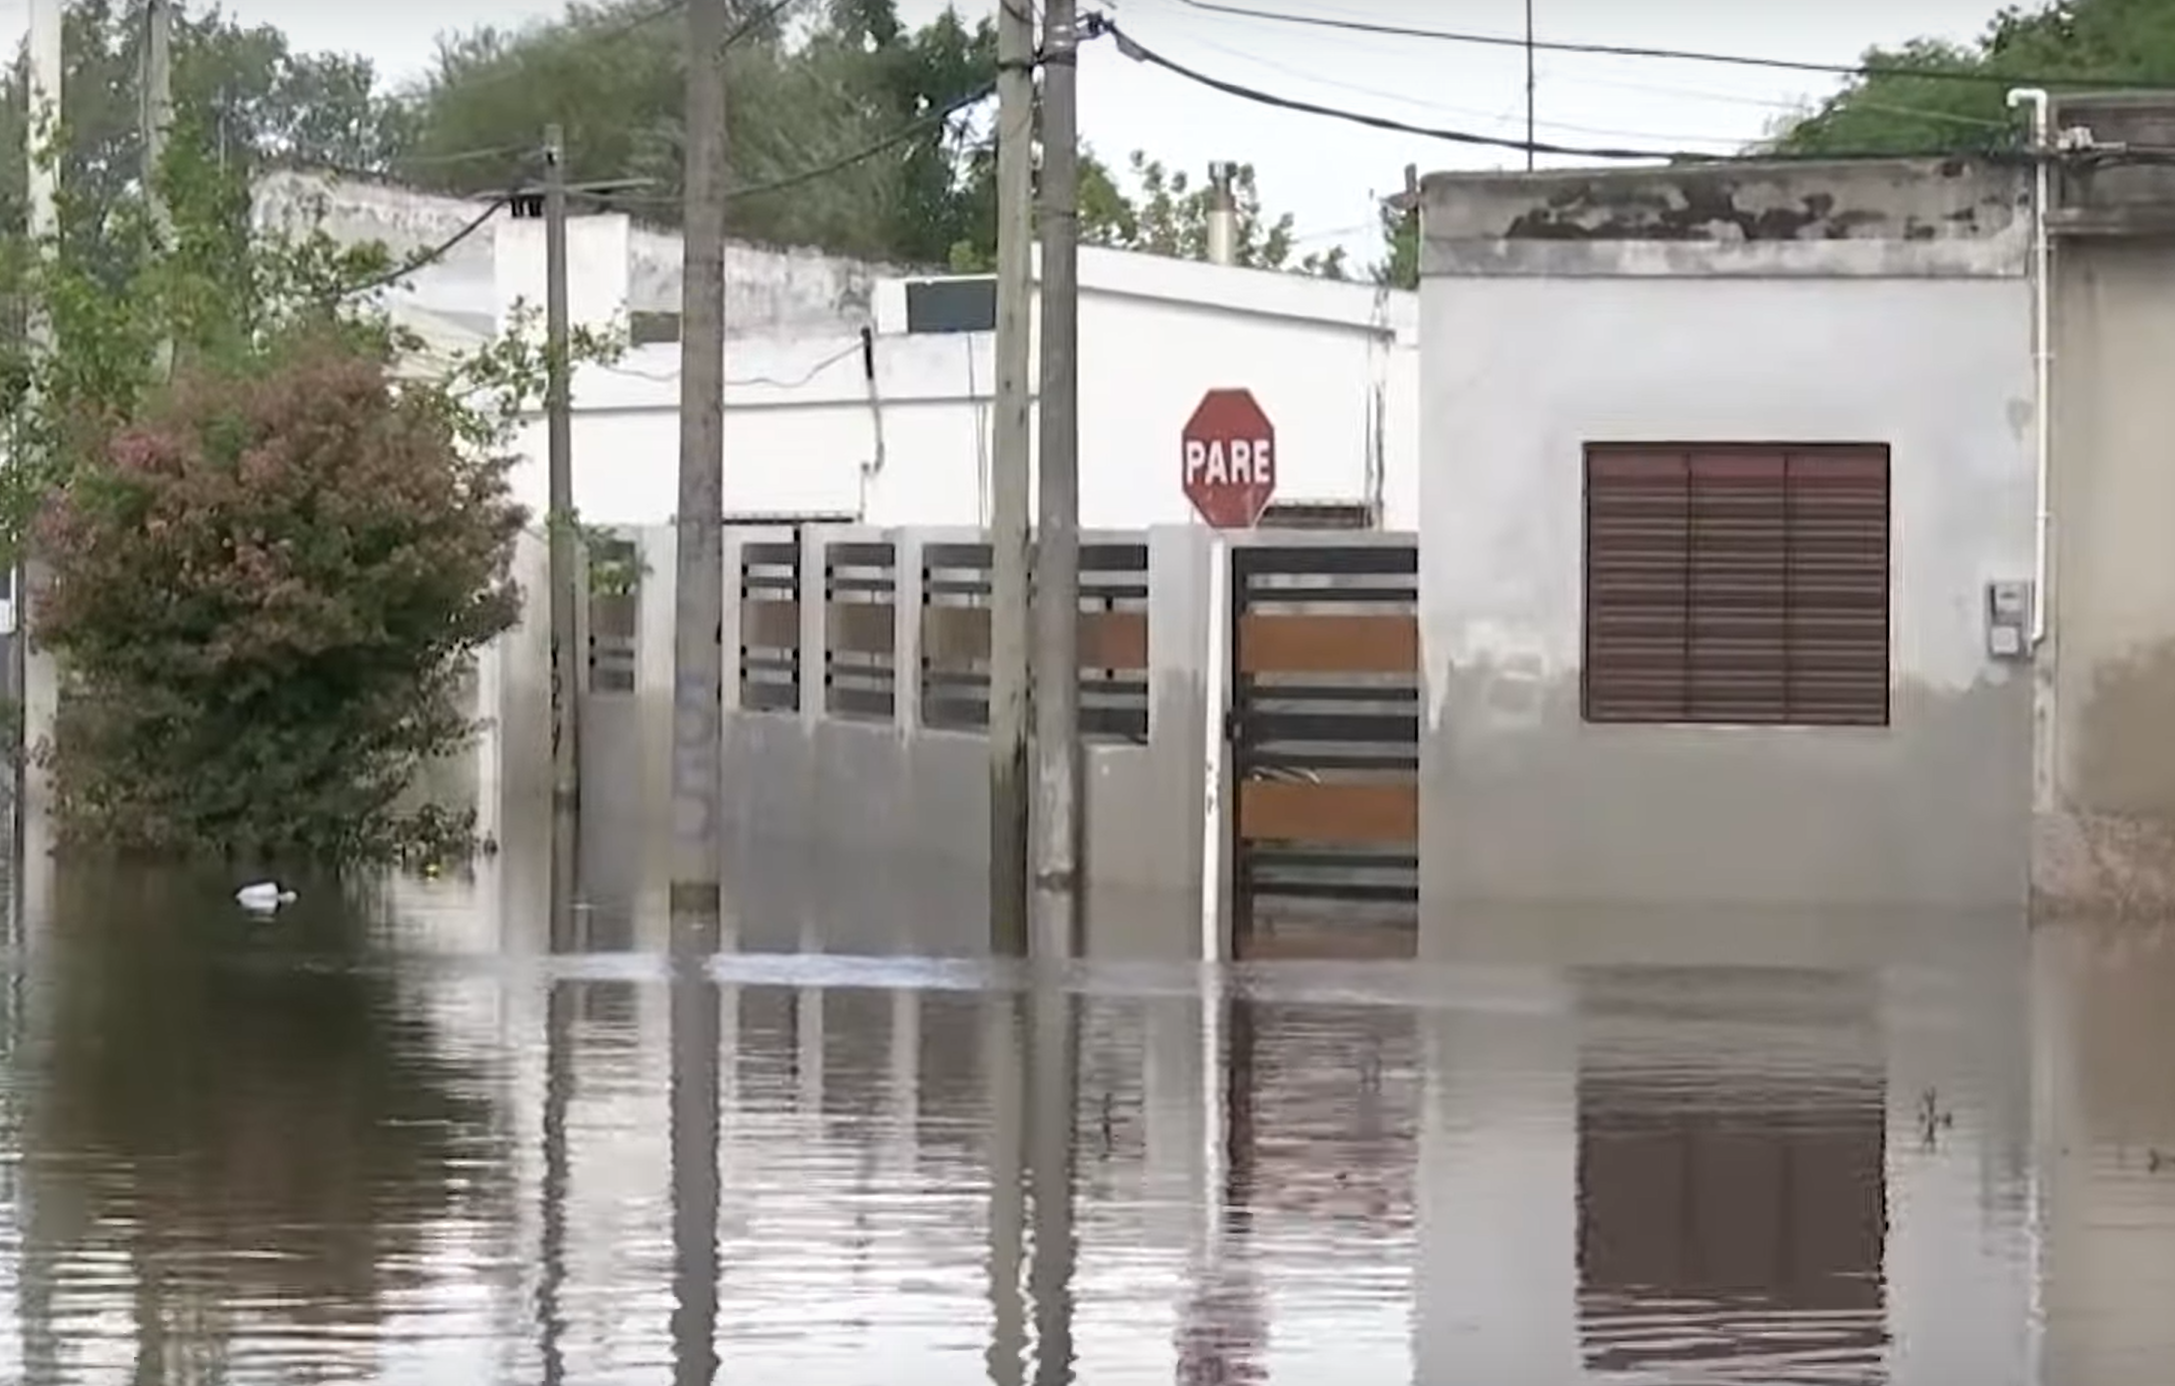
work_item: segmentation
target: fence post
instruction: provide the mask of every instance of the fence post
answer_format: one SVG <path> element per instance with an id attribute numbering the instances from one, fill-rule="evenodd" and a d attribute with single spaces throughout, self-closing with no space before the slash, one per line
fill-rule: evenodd
<path id="1" fill-rule="evenodd" d="M 799 554 L 797 592 L 800 644 L 799 661 L 799 713 L 810 736 L 827 713 L 826 661 L 828 636 L 826 565 L 829 545 L 834 538 L 833 527 L 813 524 L 800 527 L 795 535 Z"/>
<path id="2" fill-rule="evenodd" d="M 1214 964 L 1226 961 L 1230 936 L 1228 916 L 1229 815 L 1233 814 L 1226 722 L 1230 701 L 1232 639 L 1230 546 L 1221 533 L 1213 533 L 1208 544 L 1207 606 L 1203 655 L 1203 730 L 1200 948 L 1202 963 Z"/>
<path id="3" fill-rule="evenodd" d="M 892 544 L 895 617 L 893 663 L 894 724 L 903 736 L 911 736 L 921 729 L 921 618 L 923 597 L 922 560 L 924 533 L 921 529 L 902 527 L 887 531 L 885 537 Z"/>
<path id="4" fill-rule="evenodd" d="M 723 583 L 721 625 L 721 642 L 723 650 L 723 669 L 721 714 L 737 713 L 742 707 L 743 645 L 742 633 L 743 605 L 746 598 L 744 579 L 745 548 L 749 537 L 746 528 L 728 526 L 723 537 Z M 728 721 L 723 739 L 730 745 L 731 727 Z"/>

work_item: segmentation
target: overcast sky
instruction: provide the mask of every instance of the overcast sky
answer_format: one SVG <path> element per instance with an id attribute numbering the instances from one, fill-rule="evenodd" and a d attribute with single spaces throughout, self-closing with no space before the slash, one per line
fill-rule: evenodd
<path id="1" fill-rule="evenodd" d="M 1398 188 L 1404 167 L 1519 167 L 1524 154 L 1492 152 L 1264 108 L 1129 60 L 1107 41 L 1089 48 L 1080 71 L 1083 138 L 1115 163 L 1136 147 L 1189 170 L 1220 158 L 1255 164 L 1266 203 L 1292 213 L 1309 249 L 1343 241 L 1363 258 L 1373 254 L 1372 197 Z M 1518 138 L 1524 130 L 1524 56 L 1519 50 L 1330 31 L 1204 12 L 1186 0 L 1079 0 L 1111 14 L 1142 44 L 1203 73 L 1314 104 L 1368 112 L 1406 122 Z M 1996 8 L 1995 0 L 1534 0 L 1536 33 L 1543 39 L 1705 50 L 1848 64 L 1870 46 L 1927 34 L 1965 40 L 1980 34 Z M 1762 134 L 1772 119 L 1835 85 L 1819 76 L 1699 63 L 1542 54 L 1538 62 L 1536 138 L 1567 145 L 1628 145 L 1722 152 Z M 362 52 L 394 79 L 416 73 L 429 62 L 439 32 L 485 23 L 516 24 L 558 12 L 549 0 L 389 0 L 362 6 L 316 0 L 228 0 L 223 8 L 245 19 L 280 24 L 300 46 Z M 1237 0 L 1258 9 L 1516 36 L 1523 32 L 1525 0 Z M 942 11 L 945 0 L 899 0 L 902 14 L 915 23 Z M 994 0 L 958 0 L 963 13 L 987 13 Z M 27 0 L 0 1 L 19 17 Z"/>

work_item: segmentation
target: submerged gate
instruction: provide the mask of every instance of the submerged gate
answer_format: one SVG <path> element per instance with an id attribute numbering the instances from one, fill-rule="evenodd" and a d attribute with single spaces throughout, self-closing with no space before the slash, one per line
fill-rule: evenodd
<path id="1" fill-rule="evenodd" d="M 1417 547 L 1410 542 L 1240 545 L 1230 549 L 1232 655 L 1228 731 L 1236 811 L 1230 816 L 1234 942 L 1241 957 L 1281 923 L 1359 923 L 1358 915 L 1410 919 L 1418 898 L 1418 754 L 1420 699 L 1417 616 Z"/>

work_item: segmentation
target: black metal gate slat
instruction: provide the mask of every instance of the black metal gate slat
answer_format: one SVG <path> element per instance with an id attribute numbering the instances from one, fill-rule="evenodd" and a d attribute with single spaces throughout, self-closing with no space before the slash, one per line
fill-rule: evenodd
<path id="1" fill-rule="evenodd" d="M 1233 779 L 1305 784 L 1409 783 L 1416 777 L 1419 735 L 1418 678 L 1364 673 L 1251 674 L 1243 671 L 1246 617 L 1272 609 L 1339 615 L 1366 604 L 1410 613 L 1416 609 L 1417 547 L 1413 544 L 1329 544 L 1235 545 L 1230 555 L 1230 669 L 1225 730 Z M 1263 904 L 1277 901 L 1393 905 L 1417 903 L 1417 848 L 1308 842 L 1248 842 L 1235 805 L 1230 820 L 1234 929 L 1242 939 L 1253 931 Z"/>

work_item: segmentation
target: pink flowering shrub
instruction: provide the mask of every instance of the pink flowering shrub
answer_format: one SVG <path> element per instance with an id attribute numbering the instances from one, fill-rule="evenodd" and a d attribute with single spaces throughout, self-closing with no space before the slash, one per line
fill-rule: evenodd
<path id="1" fill-rule="evenodd" d="M 505 461 L 465 446 L 440 390 L 400 388 L 378 356 L 329 336 L 253 361 L 249 369 L 187 373 L 129 424 L 99 431 L 38 513 L 34 535 L 53 584 L 38 607 L 33 638 L 61 657 L 66 689 L 55 739 L 36 750 L 53 772 L 62 840 L 125 850 L 345 862 L 448 847 L 464 825 L 401 807 L 402 794 L 425 761 L 460 747 L 473 730 L 452 695 L 466 655 L 513 624 L 518 599 L 507 573 L 522 514 L 508 493 Z"/>

